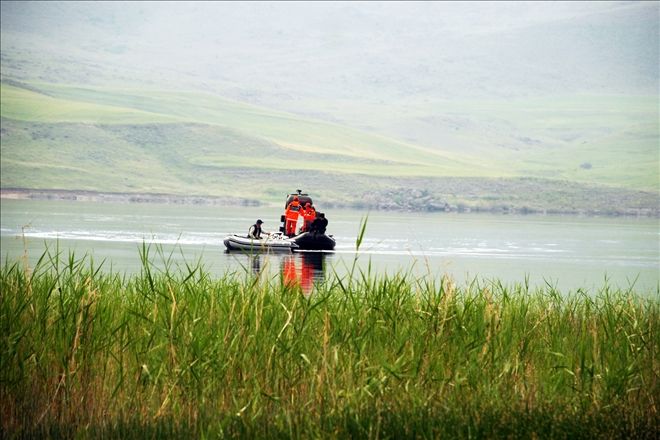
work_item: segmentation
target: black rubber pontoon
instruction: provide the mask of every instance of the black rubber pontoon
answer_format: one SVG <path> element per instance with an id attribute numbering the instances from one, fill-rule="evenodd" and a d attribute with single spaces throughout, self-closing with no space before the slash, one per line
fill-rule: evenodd
<path id="1" fill-rule="evenodd" d="M 304 232 L 292 238 L 292 240 L 298 247 L 293 250 L 321 250 L 325 251 L 334 250 L 336 242 L 332 236 L 316 232 Z"/>

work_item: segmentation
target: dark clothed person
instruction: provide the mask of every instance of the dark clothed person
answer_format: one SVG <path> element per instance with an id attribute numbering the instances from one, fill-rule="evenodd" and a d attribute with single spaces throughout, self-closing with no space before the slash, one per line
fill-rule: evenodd
<path id="1" fill-rule="evenodd" d="M 262 232 L 261 224 L 263 224 L 263 221 L 259 219 L 256 223 L 251 226 L 248 233 L 248 238 L 257 239 L 261 239 L 261 235 L 263 231 Z"/>
<path id="2" fill-rule="evenodd" d="M 318 213 L 318 215 L 315 220 L 311 223 L 310 230 L 311 233 L 325 234 L 328 223 L 328 221 L 325 217 L 324 213 Z"/>

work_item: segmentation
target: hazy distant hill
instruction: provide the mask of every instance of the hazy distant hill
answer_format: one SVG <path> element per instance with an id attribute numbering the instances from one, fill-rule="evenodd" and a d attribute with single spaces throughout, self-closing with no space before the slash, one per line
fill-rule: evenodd
<path id="1" fill-rule="evenodd" d="M 358 189 L 357 200 L 381 200 L 412 187 L 428 193 L 428 204 L 459 203 L 492 205 L 565 207 L 592 199 L 595 206 L 630 205 L 658 209 L 658 2 L 512 3 L 26 3 L 2 2 L 2 187 L 18 187 L 168 192 L 218 195 L 235 194 L 278 201 L 282 192 L 301 185 L 339 203 L 347 190 Z M 546 187 L 574 182 L 574 196 L 535 198 L 526 178 L 549 179 Z M 492 179 L 508 182 L 499 193 L 474 194 L 475 183 Z"/>
<path id="2" fill-rule="evenodd" d="M 549 3 L 349 3 L 139 3 L 2 3 L 3 57 L 25 57 L 31 72 L 21 72 L 34 79 L 48 69 L 19 51 L 48 54 L 49 58 L 69 64 L 69 69 L 98 74 L 86 83 L 100 83 L 114 80 L 113 66 L 142 80 L 165 81 L 176 84 L 184 76 L 188 85 L 234 86 L 254 95 L 354 99 L 429 97 L 435 98 L 496 97 L 563 93 L 656 94 L 658 83 L 658 4 L 653 2 Z M 94 61 L 112 68 L 104 74 L 94 71 Z M 51 80 L 71 80 L 67 75 Z M 71 61 L 88 61 L 72 66 Z"/>

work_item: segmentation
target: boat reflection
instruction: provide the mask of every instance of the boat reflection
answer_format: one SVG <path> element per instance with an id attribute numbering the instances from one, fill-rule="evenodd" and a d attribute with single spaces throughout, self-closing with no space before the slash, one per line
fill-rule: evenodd
<path id="1" fill-rule="evenodd" d="M 331 254 L 320 252 L 300 252 L 286 255 L 278 254 L 246 254 L 249 271 L 256 276 L 260 277 L 264 276 L 269 277 L 275 274 L 270 270 L 279 263 L 279 272 L 281 276 L 282 283 L 291 287 L 300 287 L 303 292 L 307 295 L 313 290 L 314 285 L 323 282 L 325 278 L 326 257 Z"/>
<path id="2" fill-rule="evenodd" d="M 326 253 L 318 252 L 304 252 L 283 256 L 281 262 L 281 268 L 282 280 L 284 284 L 293 287 L 299 286 L 305 295 L 310 294 L 315 284 L 323 282 L 325 278 L 325 263 Z"/>
<path id="3" fill-rule="evenodd" d="M 261 255 L 257 254 L 247 254 L 250 271 L 256 275 L 256 276 L 260 276 L 261 274 L 262 268 L 262 264 Z"/>

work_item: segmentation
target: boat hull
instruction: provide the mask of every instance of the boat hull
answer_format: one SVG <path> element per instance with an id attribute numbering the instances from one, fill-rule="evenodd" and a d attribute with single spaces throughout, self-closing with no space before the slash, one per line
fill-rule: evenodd
<path id="1" fill-rule="evenodd" d="M 254 239 L 243 236 L 235 235 L 231 235 L 226 237 L 223 242 L 228 251 L 266 252 L 273 251 L 280 251 L 289 252 L 293 249 L 298 247 L 296 243 L 291 239 L 278 236 L 259 239 Z"/>
<path id="2" fill-rule="evenodd" d="M 333 237 L 328 235 L 315 232 L 305 232 L 292 238 L 293 242 L 298 246 L 293 250 L 306 250 L 329 251 L 334 250 L 336 243 Z"/>

